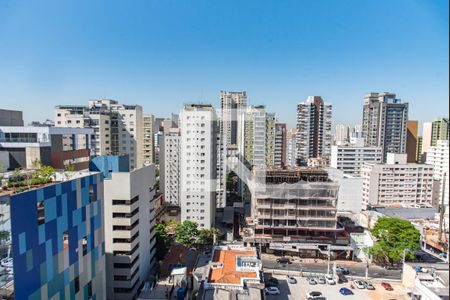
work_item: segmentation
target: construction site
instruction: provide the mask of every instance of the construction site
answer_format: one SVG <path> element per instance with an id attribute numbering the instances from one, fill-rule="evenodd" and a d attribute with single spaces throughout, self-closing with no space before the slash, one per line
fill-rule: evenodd
<path id="1" fill-rule="evenodd" d="M 253 168 L 252 176 L 248 186 L 251 193 L 251 217 L 247 218 L 247 227 L 244 231 L 244 240 L 251 243 L 258 244 L 264 251 L 291 251 L 301 256 L 318 257 L 331 255 L 339 256 L 350 251 L 348 233 L 337 223 L 337 199 L 339 187 L 337 183 L 330 180 L 326 171 L 320 168 L 282 167 L 270 167 L 266 168 Z"/>

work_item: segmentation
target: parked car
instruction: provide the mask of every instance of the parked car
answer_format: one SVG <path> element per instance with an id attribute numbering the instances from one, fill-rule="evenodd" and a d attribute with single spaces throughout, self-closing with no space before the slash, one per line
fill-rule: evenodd
<path id="1" fill-rule="evenodd" d="M 317 285 L 317 281 L 314 279 L 316 278 L 310 277 L 307 279 L 307 282 L 311 285 Z"/>
<path id="2" fill-rule="evenodd" d="M 385 290 L 389 291 L 393 291 L 394 290 L 392 286 L 388 283 L 386 282 L 382 282 L 381 284 Z"/>
<path id="3" fill-rule="evenodd" d="M 340 289 L 339 292 L 340 294 L 345 295 L 353 295 L 353 292 L 349 289 L 344 287 Z"/>
<path id="4" fill-rule="evenodd" d="M 336 282 L 331 274 L 327 274 L 325 278 L 326 278 L 327 284 L 331 285 L 335 285 L 336 283 Z"/>
<path id="5" fill-rule="evenodd" d="M 347 283 L 348 281 L 345 275 L 341 274 L 338 274 L 338 283 Z"/>
<path id="6" fill-rule="evenodd" d="M 5 258 L 1 260 L 1 266 L 5 267 L 9 267 L 12 268 L 13 266 L 13 258 L 9 257 L 10 258 Z"/>
<path id="7" fill-rule="evenodd" d="M 369 281 L 364 281 L 364 286 L 365 284 L 366 289 L 371 290 L 375 290 L 375 288 L 371 282 Z"/>
<path id="8" fill-rule="evenodd" d="M 358 280 L 354 280 L 353 283 L 358 289 L 365 289 L 365 285 L 363 281 Z"/>
<path id="9" fill-rule="evenodd" d="M 322 275 L 317 278 L 317 282 L 320 284 L 326 284 L 326 280 L 324 276 Z"/>
<path id="10" fill-rule="evenodd" d="M 278 279 L 274 278 L 275 277 L 271 277 L 265 280 L 265 286 L 268 287 L 278 287 L 279 284 Z"/>
<path id="11" fill-rule="evenodd" d="M 288 274 L 287 279 L 288 283 L 292 284 L 296 284 L 297 282 L 297 281 L 293 276 L 289 275 Z"/>
<path id="12" fill-rule="evenodd" d="M 311 300 L 324 299 L 324 298 L 321 292 L 317 291 L 312 291 L 306 294 L 306 296 L 307 300 Z"/>
<path id="13" fill-rule="evenodd" d="M 341 273 L 345 275 L 348 275 L 349 274 L 349 270 L 346 268 L 342 266 L 338 265 L 336 267 L 336 272 Z"/>
<path id="14" fill-rule="evenodd" d="M 265 293 L 265 294 L 274 295 L 280 295 L 280 292 L 278 288 L 276 287 L 268 287 L 264 289 Z"/>
<path id="15" fill-rule="evenodd" d="M 292 264 L 292 263 L 289 258 L 285 257 L 281 258 L 278 258 L 276 261 L 277 263 L 282 264 Z"/>

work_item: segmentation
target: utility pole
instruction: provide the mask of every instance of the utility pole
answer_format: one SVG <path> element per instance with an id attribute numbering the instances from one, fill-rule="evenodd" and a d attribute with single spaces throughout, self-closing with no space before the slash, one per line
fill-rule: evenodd
<path id="1" fill-rule="evenodd" d="M 331 248 L 329 247 L 332 247 L 328 244 L 327 246 L 328 250 L 328 254 L 327 269 L 327 275 L 331 274 L 330 273 L 330 262 L 331 252 Z"/>
<path id="2" fill-rule="evenodd" d="M 442 183 L 443 184 L 442 189 L 441 202 L 439 208 L 439 214 L 440 212 L 439 221 L 438 240 L 440 244 L 442 241 L 443 228 L 444 218 L 445 208 L 444 201 L 445 197 L 446 177 L 446 173 L 445 171 Z"/>

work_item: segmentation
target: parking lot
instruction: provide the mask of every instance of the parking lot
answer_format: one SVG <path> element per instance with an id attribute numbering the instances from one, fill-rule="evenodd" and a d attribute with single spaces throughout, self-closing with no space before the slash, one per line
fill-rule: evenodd
<path id="1" fill-rule="evenodd" d="M 400 300 L 408 300 L 407 292 L 400 282 L 389 282 L 392 286 L 394 290 L 392 291 L 387 291 L 381 286 L 380 282 L 372 282 L 376 290 L 356 289 L 351 289 L 354 295 L 344 296 L 339 293 L 339 288 L 346 287 L 350 289 L 350 283 L 331 285 L 322 284 L 312 285 L 308 285 L 306 277 L 294 277 L 298 280 L 296 284 L 289 284 L 286 279 L 286 275 L 273 275 L 273 277 L 277 278 L 279 282 L 279 288 L 281 295 L 272 296 L 267 294 L 266 299 L 271 300 L 307 300 L 306 294 L 311 291 L 320 291 L 326 299 L 329 300 L 355 299 L 360 300 L 366 299 L 379 300 L 389 300 L 393 299 Z"/>

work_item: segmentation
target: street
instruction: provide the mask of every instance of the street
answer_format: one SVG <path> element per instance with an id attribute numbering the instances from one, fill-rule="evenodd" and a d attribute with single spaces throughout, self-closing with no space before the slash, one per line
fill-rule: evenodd
<path id="1" fill-rule="evenodd" d="M 386 291 L 380 284 L 380 282 L 372 282 L 375 288 L 375 290 L 370 291 L 366 289 L 351 289 L 354 295 L 349 296 L 344 296 L 339 293 L 339 288 L 346 287 L 350 289 L 350 283 L 345 284 L 327 285 L 328 284 L 309 285 L 304 277 L 296 277 L 298 283 L 294 284 L 288 283 L 286 280 L 286 276 L 282 275 L 269 275 L 278 279 L 279 285 L 280 295 L 266 295 L 266 300 L 307 300 L 306 295 L 308 292 L 315 291 L 320 291 L 327 300 L 341 300 L 345 297 L 345 299 L 384 300 L 393 299 L 404 300 L 408 299 L 406 289 L 402 286 L 400 282 L 389 282 L 394 289 L 393 291 Z"/>
<path id="2" fill-rule="evenodd" d="M 321 260 L 317 260 L 317 263 L 308 259 L 303 259 L 301 263 L 298 257 L 291 258 L 292 264 L 280 264 L 276 262 L 277 256 L 266 254 L 262 254 L 262 259 L 264 270 L 277 270 L 298 271 L 317 273 L 321 273 L 323 274 L 327 272 L 327 261 Z M 369 270 L 369 278 L 401 279 L 401 270 L 387 270 L 378 266 L 370 265 Z M 354 276 L 365 277 L 366 264 L 362 262 L 344 261 L 336 261 L 336 264 L 345 266 L 350 271 L 349 277 Z M 334 261 L 330 261 L 330 270 L 334 262 Z"/>

